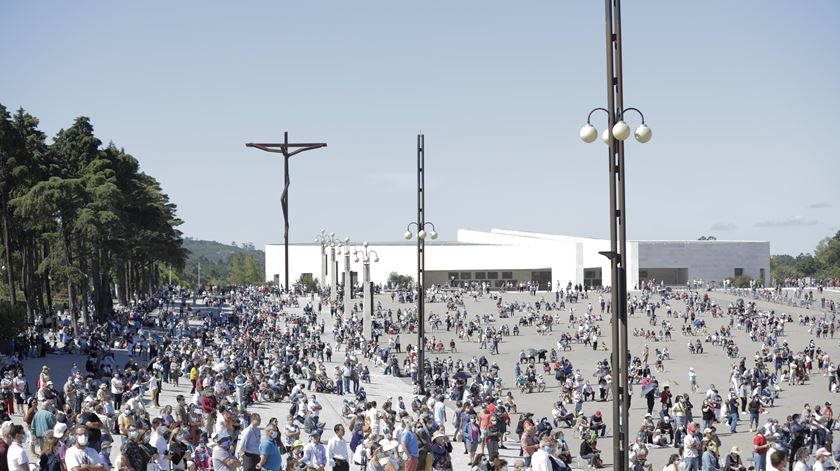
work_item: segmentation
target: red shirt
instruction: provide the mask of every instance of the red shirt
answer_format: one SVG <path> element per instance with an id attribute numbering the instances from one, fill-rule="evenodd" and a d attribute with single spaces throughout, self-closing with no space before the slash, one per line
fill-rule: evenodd
<path id="1" fill-rule="evenodd" d="M 208 414 L 215 411 L 217 406 L 217 402 L 214 396 L 206 396 L 201 399 L 202 408 L 203 412 Z"/>
<path id="2" fill-rule="evenodd" d="M 768 443 L 763 435 L 756 435 L 754 438 L 754 444 L 756 447 L 760 447 L 765 445 Z M 755 451 L 756 453 L 761 454 L 766 454 L 767 450 L 767 448 L 762 449 L 764 450 L 759 450 Z"/>

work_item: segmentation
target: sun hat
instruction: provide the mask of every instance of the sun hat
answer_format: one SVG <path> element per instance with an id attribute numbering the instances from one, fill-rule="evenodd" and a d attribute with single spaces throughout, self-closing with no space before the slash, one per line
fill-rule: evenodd
<path id="1" fill-rule="evenodd" d="M 741 449 L 737 446 L 733 446 L 731 449 L 731 453 L 735 454 L 739 454 L 741 453 Z"/>
<path id="2" fill-rule="evenodd" d="M 443 438 L 447 436 L 443 432 L 439 430 L 435 432 L 432 437 L 432 440 L 434 440 L 438 438 Z"/>
<path id="3" fill-rule="evenodd" d="M 56 424 L 53 430 L 53 434 L 54 438 L 61 439 L 64 435 L 66 433 L 68 426 L 64 423 L 56 423 Z"/>
<path id="4" fill-rule="evenodd" d="M 292 445 L 292 448 L 301 447 L 303 446 L 303 443 L 299 440 L 295 440 Z"/>
<path id="5" fill-rule="evenodd" d="M 379 443 L 382 447 L 385 452 L 390 451 L 398 447 L 399 443 L 395 440 L 390 440 L 386 438 L 385 438 L 379 441 Z"/>
<path id="6" fill-rule="evenodd" d="M 818 456 L 822 455 L 823 456 L 831 456 L 831 452 L 829 452 L 826 448 L 822 447 L 823 448 L 819 448 L 816 452 L 817 457 Z"/>

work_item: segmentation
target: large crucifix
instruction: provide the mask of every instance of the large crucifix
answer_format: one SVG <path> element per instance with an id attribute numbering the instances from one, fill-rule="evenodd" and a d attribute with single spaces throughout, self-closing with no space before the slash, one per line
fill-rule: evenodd
<path id="1" fill-rule="evenodd" d="M 288 193 L 290 182 L 288 161 L 290 157 L 305 151 L 326 147 L 327 143 L 289 143 L 288 136 L 288 132 L 284 132 L 284 143 L 247 143 L 245 147 L 253 147 L 268 152 L 279 153 L 284 156 L 284 188 L 281 199 L 281 206 L 283 211 L 284 221 L 284 240 L 285 254 L 284 258 L 285 270 L 285 282 L 284 289 L 290 291 L 289 276 L 289 248 L 288 244 L 289 238 Z"/>

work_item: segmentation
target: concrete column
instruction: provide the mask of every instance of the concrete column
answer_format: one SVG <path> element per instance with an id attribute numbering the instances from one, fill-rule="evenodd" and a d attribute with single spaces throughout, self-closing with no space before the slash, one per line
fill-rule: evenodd
<path id="1" fill-rule="evenodd" d="M 353 301 L 352 303 L 352 290 L 353 292 L 352 284 L 350 266 L 350 254 L 346 253 L 344 256 L 345 260 L 344 292 L 344 319 L 347 320 L 351 318 Z"/>
<path id="2" fill-rule="evenodd" d="M 370 281 L 370 263 L 364 263 L 363 290 L 364 288 L 363 315 L 363 335 L 365 340 L 370 340 L 372 337 L 372 317 L 374 304 L 373 285 Z"/>
<path id="3" fill-rule="evenodd" d="M 330 284 L 329 284 L 333 298 L 335 297 L 336 289 L 338 285 L 337 277 L 338 278 L 337 270 L 335 269 L 336 265 L 335 255 L 335 246 L 331 246 L 330 249 Z"/>
<path id="4" fill-rule="evenodd" d="M 326 288 L 327 284 L 326 274 L 327 272 L 327 264 L 326 247 L 322 242 L 321 247 L 321 276 L 319 280 L 320 287 L 322 290 Z"/>

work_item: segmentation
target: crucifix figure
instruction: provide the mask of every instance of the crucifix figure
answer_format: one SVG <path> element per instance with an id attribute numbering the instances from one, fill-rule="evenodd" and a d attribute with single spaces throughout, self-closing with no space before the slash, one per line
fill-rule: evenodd
<path id="1" fill-rule="evenodd" d="M 284 223 L 284 243 L 285 253 L 284 257 L 285 273 L 285 282 L 284 289 L 288 291 L 290 289 L 289 278 L 289 255 L 288 240 L 289 228 L 288 205 L 288 193 L 290 182 L 288 162 L 290 157 L 305 151 L 326 147 L 327 143 L 289 143 L 288 136 L 288 132 L 284 132 L 284 143 L 247 143 L 245 147 L 253 147 L 268 152 L 279 153 L 283 155 L 284 159 L 284 188 L 281 199 L 281 206 L 283 211 Z"/>

